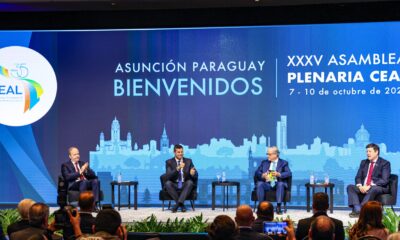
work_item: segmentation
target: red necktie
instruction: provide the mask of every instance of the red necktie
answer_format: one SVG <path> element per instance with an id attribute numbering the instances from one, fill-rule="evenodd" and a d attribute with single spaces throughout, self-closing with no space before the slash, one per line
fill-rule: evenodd
<path id="1" fill-rule="evenodd" d="M 79 170 L 79 166 L 77 161 L 75 164 L 76 171 L 79 173 L 80 171 Z M 84 176 L 82 175 L 81 174 L 79 178 L 81 179 L 79 180 L 84 180 Z"/>
<path id="2" fill-rule="evenodd" d="M 372 162 L 371 161 L 369 170 L 368 172 L 366 185 L 369 186 L 371 184 L 372 178 L 372 173 L 374 168 L 374 164 L 376 163 Z"/>

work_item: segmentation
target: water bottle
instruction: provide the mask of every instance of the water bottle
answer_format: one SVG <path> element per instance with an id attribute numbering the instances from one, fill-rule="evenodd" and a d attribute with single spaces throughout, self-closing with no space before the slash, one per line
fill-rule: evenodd
<path id="1" fill-rule="evenodd" d="M 325 184 L 329 184 L 329 180 L 330 182 L 329 177 L 329 176 L 327 173 L 324 178 L 324 182 Z"/>
<path id="2" fill-rule="evenodd" d="M 226 173 L 224 172 L 222 172 L 222 176 L 221 181 L 224 182 L 226 181 Z"/>
<path id="3" fill-rule="evenodd" d="M 122 181 L 122 174 L 120 171 L 117 177 L 118 184 L 119 183 L 123 182 Z"/>
<path id="4" fill-rule="evenodd" d="M 315 184 L 315 177 L 313 172 L 311 172 L 310 177 L 310 184 Z"/>

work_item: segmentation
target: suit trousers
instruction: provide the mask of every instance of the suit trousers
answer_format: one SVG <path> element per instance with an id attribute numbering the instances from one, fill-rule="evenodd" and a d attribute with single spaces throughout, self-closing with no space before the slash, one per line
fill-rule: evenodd
<path id="1" fill-rule="evenodd" d="M 86 180 L 77 181 L 72 184 L 69 188 L 69 190 L 78 190 L 81 192 L 89 190 L 92 190 L 95 200 L 95 202 L 99 202 L 99 184 L 98 179 L 92 179 L 88 180 L 84 179 Z"/>
<path id="2" fill-rule="evenodd" d="M 282 203 L 284 197 L 285 189 L 286 187 L 287 189 L 287 183 L 283 182 L 276 182 L 274 187 L 271 186 L 270 182 L 258 181 L 257 184 L 257 197 L 259 202 L 264 201 L 265 199 L 265 192 L 267 191 L 271 191 L 275 190 L 276 192 L 276 199 L 278 204 Z"/>
<path id="3" fill-rule="evenodd" d="M 184 202 L 191 192 L 194 186 L 194 184 L 192 180 L 188 180 L 184 181 L 179 195 L 178 192 L 178 184 L 177 182 L 173 182 L 169 180 L 165 183 L 165 189 L 166 189 L 168 193 L 176 203 L 177 204 L 183 204 Z"/>
<path id="4" fill-rule="evenodd" d="M 365 194 L 361 193 L 361 192 L 357 186 L 352 184 L 347 186 L 348 201 L 348 205 L 351 207 L 359 205 L 363 205 L 369 201 L 371 201 L 375 199 L 377 195 L 379 195 L 387 192 L 387 190 L 386 189 L 379 186 L 371 186 L 370 190 Z"/>

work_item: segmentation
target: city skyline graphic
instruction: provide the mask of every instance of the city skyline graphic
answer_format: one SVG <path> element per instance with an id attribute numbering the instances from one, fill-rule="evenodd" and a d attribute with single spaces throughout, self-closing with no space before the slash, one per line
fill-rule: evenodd
<path id="1" fill-rule="evenodd" d="M 335 200 L 335 205 L 347 205 L 345 186 L 354 182 L 355 175 L 361 160 L 366 158 L 365 151 L 365 146 L 371 142 L 371 136 L 362 122 L 359 129 L 355 131 L 354 137 L 349 137 L 342 146 L 333 146 L 316 136 L 311 144 L 302 143 L 292 148 L 288 147 L 287 140 L 290 134 L 287 130 L 290 123 L 288 115 L 282 115 L 276 122 L 276 143 L 271 143 L 271 136 L 267 134 L 259 136 L 253 134 L 251 138 L 243 138 L 241 145 L 234 145 L 231 140 L 224 138 L 211 138 L 208 144 L 199 144 L 193 148 L 180 142 L 184 148 L 185 157 L 192 158 L 199 173 L 199 204 L 210 205 L 211 193 L 211 182 L 217 180 L 217 175 L 225 172 L 228 180 L 241 182 L 242 202 L 250 203 L 250 195 L 254 187 L 253 178 L 256 169 L 262 160 L 266 159 L 266 151 L 268 146 L 277 146 L 280 150 L 280 158 L 287 160 L 293 174 L 292 205 L 305 204 L 305 189 L 304 184 L 308 181 L 310 173 L 314 174 L 318 181 L 322 181 L 325 176 L 329 175 L 330 179 L 336 186 L 335 192 L 337 196 Z M 158 177 L 165 172 L 165 161 L 173 156 L 173 146 L 168 137 L 168 130 L 165 123 L 159 140 L 151 139 L 140 147 L 135 141 L 133 132 L 127 132 L 125 140 L 121 139 L 120 121 L 116 117 L 112 120 L 110 132 L 110 139 L 106 141 L 104 132 L 100 132 L 99 141 L 94 151 L 90 151 L 90 160 L 91 166 L 98 174 L 101 181 L 108 182 L 117 179 L 117 175 L 122 174 L 124 180 L 134 180 L 139 181 L 139 197 L 139 203 L 146 204 L 159 204 L 158 193 L 161 187 Z M 388 152 L 385 143 L 377 143 L 380 147 L 380 156 L 392 162 L 392 173 L 399 174 L 399 165 L 395 160 L 400 154 L 399 152 Z M 105 201 L 110 201 L 111 189 L 105 185 Z"/>

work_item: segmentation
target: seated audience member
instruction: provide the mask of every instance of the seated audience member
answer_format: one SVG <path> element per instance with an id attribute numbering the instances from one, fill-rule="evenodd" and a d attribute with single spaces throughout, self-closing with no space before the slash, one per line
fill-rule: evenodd
<path id="1" fill-rule="evenodd" d="M 395 232 L 397 233 L 393 233 L 388 236 L 387 240 L 400 240 L 400 232 Z"/>
<path id="2" fill-rule="evenodd" d="M 308 236 L 308 239 L 313 240 L 334 240 L 335 238 L 335 227 L 334 223 L 329 217 L 321 215 L 321 216 L 316 217 L 312 223 L 311 224 Z"/>
<path id="3" fill-rule="evenodd" d="M 229 216 L 225 215 L 218 215 L 214 220 L 208 228 L 207 230 L 209 238 L 212 240 L 236 240 L 238 236 L 238 230 L 235 223 Z"/>
<path id="4" fill-rule="evenodd" d="M 92 214 L 93 211 L 95 206 L 95 201 L 93 193 L 91 191 L 81 192 L 78 202 L 78 204 L 80 211 L 80 225 L 82 233 L 92 233 L 92 228 L 95 223 L 95 219 Z"/>
<path id="5" fill-rule="evenodd" d="M 271 238 L 264 234 L 259 233 L 253 230 L 251 227 L 255 219 L 253 215 L 253 212 L 250 206 L 246 205 L 242 205 L 237 208 L 235 220 L 239 228 L 239 235 L 238 239 L 241 240 L 260 240 L 271 239 Z"/>
<path id="6" fill-rule="evenodd" d="M 349 231 L 350 240 L 355 240 L 361 237 L 368 235 L 374 236 L 381 239 L 386 240 L 389 234 L 388 230 L 385 227 L 382 223 L 382 206 L 380 202 L 374 201 L 370 201 L 363 205 L 361 209 L 359 218 L 358 220 Z"/>
<path id="7" fill-rule="evenodd" d="M 52 233 L 56 230 L 54 226 L 54 221 L 49 226 L 48 222 L 49 214 L 49 208 L 46 204 L 42 203 L 35 203 L 30 207 L 29 212 L 29 224 L 30 226 L 24 229 L 15 232 L 10 235 L 10 240 L 20 240 L 27 239 L 33 235 L 37 234 L 41 234 L 46 235 L 47 239 L 52 240 Z"/>
<path id="8" fill-rule="evenodd" d="M 313 211 L 313 215 L 312 217 L 299 220 L 297 227 L 296 234 L 296 239 L 301 240 L 308 236 L 309 229 L 312 222 L 319 216 L 328 216 L 327 211 L 329 207 L 329 198 L 327 194 L 322 192 L 318 192 L 313 195 L 313 202 L 312 207 Z M 344 233 L 343 222 L 334 218 L 329 217 L 333 222 L 335 226 L 335 240 L 344 240 L 345 235 Z"/>
<path id="9" fill-rule="evenodd" d="M 31 206 L 35 203 L 32 199 L 24 199 L 20 201 L 17 207 L 17 209 L 21 217 L 21 220 L 16 222 L 12 224 L 7 227 L 7 232 L 8 236 L 11 236 L 12 233 L 17 231 L 22 230 L 30 226 L 29 223 L 28 214 L 29 216 L 29 210 Z"/>
<path id="10" fill-rule="evenodd" d="M 257 212 L 256 213 L 257 217 L 253 223 L 252 228 L 255 231 L 261 233 L 263 233 L 263 222 L 266 221 L 273 221 L 274 219 L 274 207 L 272 203 L 267 201 L 264 201 L 260 202 L 257 208 Z"/>
<path id="11" fill-rule="evenodd" d="M 95 223 L 93 229 L 94 234 L 82 234 L 80 227 L 80 213 L 76 211 L 76 217 L 70 212 L 68 212 L 74 231 L 76 239 L 83 240 L 89 240 L 97 238 L 107 240 L 127 240 L 127 232 L 126 228 L 122 224 L 121 215 L 116 211 L 112 209 L 105 209 L 100 211 L 97 215 L 95 219 Z"/>

